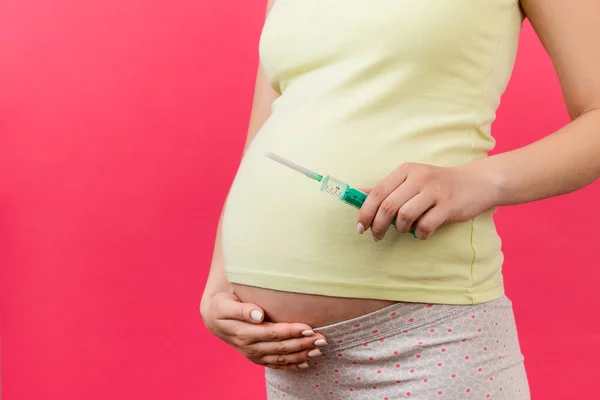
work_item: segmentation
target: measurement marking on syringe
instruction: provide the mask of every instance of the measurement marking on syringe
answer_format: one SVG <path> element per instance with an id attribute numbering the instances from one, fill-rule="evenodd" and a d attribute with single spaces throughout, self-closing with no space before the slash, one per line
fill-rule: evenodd
<path id="1" fill-rule="evenodd" d="M 342 194 L 341 188 L 337 187 L 328 187 L 326 191 L 326 193 L 327 193 L 339 198 Z"/>
<path id="2" fill-rule="evenodd" d="M 265 155 L 270 158 L 316 181 L 321 182 L 321 191 L 330 195 L 357 209 L 360 209 L 368 195 L 356 189 L 351 187 L 347 184 L 336 179 L 328 175 L 324 176 L 312 171 L 274 154 L 267 152 Z M 415 239 L 417 238 L 413 230 L 409 231 Z M 393 220 L 392 225 L 395 223 Z"/>

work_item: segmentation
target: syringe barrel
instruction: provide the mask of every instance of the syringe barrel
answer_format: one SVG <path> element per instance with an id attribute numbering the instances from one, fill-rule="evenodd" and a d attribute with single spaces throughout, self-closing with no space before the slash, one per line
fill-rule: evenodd
<path id="1" fill-rule="evenodd" d="M 334 197 L 355 208 L 360 209 L 367 197 L 367 194 L 360 191 L 337 179 L 330 176 L 326 176 L 321 186 L 321 191 Z"/>
<path id="2" fill-rule="evenodd" d="M 367 197 L 367 194 L 358 190 L 354 188 L 348 187 L 343 196 L 341 200 L 347 204 L 359 209 L 361 208 L 363 204 Z"/>
<path id="3" fill-rule="evenodd" d="M 367 194 L 357 189 L 351 187 L 347 184 L 330 176 L 326 176 L 321 186 L 321 191 L 333 196 L 347 204 L 355 208 L 360 209 L 364 203 L 367 197 Z M 411 230 L 409 233 L 416 237 L 414 230 Z M 391 223 L 391 225 L 395 225 L 395 218 Z"/>
<path id="4" fill-rule="evenodd" d="M 342 200 L 344 194 L 349 187 L 349 185 L 337 179 L 330 176 L 326 176 L 323 180 L 321 186 L 321 191 L 332 196 L 337 198 L 338 200 Z"/>

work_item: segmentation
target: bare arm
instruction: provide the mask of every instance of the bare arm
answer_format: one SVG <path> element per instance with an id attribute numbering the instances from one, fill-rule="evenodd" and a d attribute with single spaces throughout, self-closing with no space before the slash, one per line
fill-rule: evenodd
<path id="1" fill-rule="evenodd" d="M 552 60 L 560 80 L 565 100 L 572 122 L 541 140 L 516 150 L 497 155 L 456 168 L 446 168 L 410 163 L 402 165 L 373 188 L 359 213 L 357 230 L 360 234 L 370 229 L 375 240 L 382 240 L 394 217 L 398 232 L 407 233 L 414 225 L 417 238 L 428 239 L 442 224 L 468 221 L 485 211 L 496 206 L 519 204 L 568 193 L 582 188 L 600 177 L 600 49 L 598 45 L 600 38 L 600 0 L 521 0 L 521 4 Z"/>
<path id="2" fill-rule="evenodd" d="M 564 97 L 572 122 L 556 132 L 539 141 L 517 150 L 501 154 L 477 162 L 489 175 L 499 188 L 497 205 L 509 205 L 527 202 L 568 193 L 580 189 L 600 177 L 600 2 L 596 0 L 569 1 L 565 0 L 522 0 L 522 6 L 553 62 L 560 81 Z"/>
<path id="3" fill-rule="evenodd" d="M 313 331 L 311 326 L 301 323 L 273 323 L 264 321 L 264 313 L 259 305 L 244 303 L 235 295 L 224 271 L 224 263 L 221 244 L 222 214 L 218 226 L 210 272 L 201 301 L 200 311 L 206 327 L 216 336 L 237 350 L 253 363 L 276 369 L 298 370 L 309 368 L 308 359 L 319 355 L 318 347 L 327 344 L 324 335 Z M 270 86 L 263 70 L 259 66 L 256 80 L 255 91 L 244 154 L 255 136 L 269 116 L 272 103 L 279 96 Z M 275 0 L 268 0 L 267 13 L 269 12 Z"/>
<path id="4" fill-rule="evenodd" d="M 271 105 L 278 95 L 271 87 L 268 82 L 262 67 L 259 66 L 256 79 L 255 90 L 246 143 L 244 149 L 244 154 L 255 136 L 270 114 Z M 210 298 L 220 292 L 227 292 L 231 293 L 231 286 L 228 282 L 225 275 L 223 257 L 221 249 L 221 239 L 222 213 L 218 225 L 211 267 L 208 278 L 202 298 L 202 304 L 206 303 L 206 299 Z M 270 10 L 275 0 L 268 0 L 267 11 L 267 15 Z"/>

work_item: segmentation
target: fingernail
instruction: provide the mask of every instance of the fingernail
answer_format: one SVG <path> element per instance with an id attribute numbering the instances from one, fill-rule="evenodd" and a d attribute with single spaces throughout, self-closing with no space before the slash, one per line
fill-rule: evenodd
<path id="1" fill-rule="evenodd" d="M 363 234 L 365 231 L 365 227 L 362 223 L 358 223 L 357 227 L 357 231 L 359 234 Z"/>
<path id="2" fill-rule="evenodd" d="M 306 330 L 302 332 L 302 335 L 307 337 L 312 336 L 316 333 L 312 330 Z"/>
<path id="3" fill-rule="evenodd" d="M 314 345 L 319 346 L 323 346 L 327 345 L 327 344 L 326 340 L 320 339 L 316 341 L 315 340 Z"/>
<path id="4" fill-rule="evenodd" d="M 319 349 L 314 349 L 312 350 L 308 353 L 309 358 L 310 357 L 316 357 L 320 355 L 321 355 L 321 353 Z"/>
<path id="5" fill-rule="evenodd" d="M 263 316 L 262 312 L 261 312 L 257 310 L 252 310 L 250 314 L 251 318 L 254 320 L 258 322 L 261 322 L 262 320 L 262 316 Z"/>
<path id="6" fill-rule="evenodd" d="M 375 242 L 378 242 L 380 239 L 378 237 L 374 236 L 372 237 Z"/>
<path id="7" fill-rule="evenodd" d="M 302 369 L 305 369 L 309 367 L 308 363 L 304 362 L 298 365 L 298 367 Z"/>

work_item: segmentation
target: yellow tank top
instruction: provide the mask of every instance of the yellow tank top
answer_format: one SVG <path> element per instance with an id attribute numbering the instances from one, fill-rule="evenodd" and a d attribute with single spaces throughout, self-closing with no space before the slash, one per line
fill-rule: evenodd
<path id="1" fill-rule="evenodd" d="M 333 296 L 417 302 L 471 304 L 492 300 L 503 295 L 501 242 L 496 231 L 491 210 L 468 222 L 444 225 L 427 241 L 416 240 L 409 234 L 398 234 L 392 227 L 383 241 L 374 242 L 370 236 L 357 234 L 357 210 L 319 191 L 319 184 L 263 156 L 267 150 L 323 174 L 331 175 L 355 187 L 371 187 L 404 162 L 426 163 L 439 166 L 458 166 L 486 156 L 495 143 L 489 130 L 512 71 L 523 17 L 518 0 L 277 0 L 265 23 L 259 47 L 262 64 L 273 88 L 282 95 L 272 105 L 272 113 L 252 142 L 240 166 L 226 204 L 223 225 L 222 242 L 226 274 L 231 282 L 285 291 Z"/>

